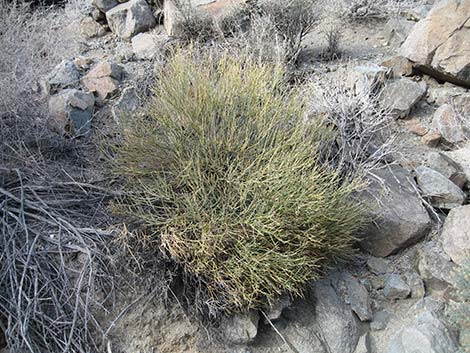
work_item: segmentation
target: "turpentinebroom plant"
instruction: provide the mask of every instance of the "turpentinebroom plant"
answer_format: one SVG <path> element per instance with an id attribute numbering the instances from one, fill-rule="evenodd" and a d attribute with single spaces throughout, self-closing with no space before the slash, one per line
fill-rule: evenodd
<path id="1" fill-rule="evenodd" d="M 148 117 L 130 118 L 123 129 L 123 142 L 117 149 L 115 172 L 124 177 L 127 195 L 115 208 L 144 230 L 146 237 L 154 240 L 147 243 L 179 265 L 189 277 L 199 280 L 203 294 L 194 296 L 204 302 L 196 304 L 212 313 L 240 311 L 260 307 L 286 292 L 300 296 L 306 283 L 319 277 L 326 266 L 351 256 L 355 233 L 361 225 L 361 206 L 350 197 L 360 187 L 359 183 L 342 181 L 337 173 L 321 163 L 317 147 L 322 139 L 328 137 L 328 129 L 306 119 L 302 102 L 297 93 L 283 84 L 283 69 L 252 61 L 248 58 L 236 58 L 220 55 L 215 59 L 209 54 L 195 54 L 191 52 L 177 52 L 161 71 Z"/>

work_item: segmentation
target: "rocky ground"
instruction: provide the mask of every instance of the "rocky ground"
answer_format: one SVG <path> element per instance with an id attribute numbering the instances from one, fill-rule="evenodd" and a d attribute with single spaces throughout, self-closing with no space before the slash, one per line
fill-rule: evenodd
<path id="1" fill-rule="evenodd" d="M 340 85 L 354 88 L 378 86 L 380 103 L 393 114 L 392 131 L 396 164 L 375 172 L 368 193 L 360 197 L 371 202 L 380 201 L 374 212 L 375 223 L 365 230 L 360 253 L 354 262 L 333 271 L 324 279 L 311 285 L 303 299 L 281 298 L 277 306 L 266 312 L 252 312 L 227 318 L 215 333 L 187 317 L 178 305 L 166 306 L 149 301 L 134 301 L 137 295 L 123 301 L 110 318 L 122 312 L 109 334 L 108 352 L 138 353 L 214 352 L 247 353 L 289 352 L 304 353 L 451 353 L 458 351 L 458 332 L 446 322 L 445 308 L 453 296 L 453 272 L 470 253 L 470 208 L 469 202 L 470 159 L 470 0 L 445 0 L 435 3 L 417 4 L 396 15 L 385 18 L 342 21 L 327 15 L 306 39 L 300 67 L 318 81 L 333 79 Z M 60 134 L 78 136 L 87 134 L 112 137 L 121 119 L 141 108 L 152 82 L 151 72 L 160 65 L 162 52 L 170 42 L 172 9 L 149 6 L 145 0 L 132 0 L 119 4 L 114 0 L 96 0 L 91 14 L 83 18 L 74 30 L 81 31 L 82 54 L 60 63 L 41 84 L 41 94 L 48 96 L 50 127 Z M 339 54 L 336 60 L 321 60 L 327 44 L 325 34 L 332 27 L 340 28 Z M 160 19 L 165 12 L 165 25 Z"/>

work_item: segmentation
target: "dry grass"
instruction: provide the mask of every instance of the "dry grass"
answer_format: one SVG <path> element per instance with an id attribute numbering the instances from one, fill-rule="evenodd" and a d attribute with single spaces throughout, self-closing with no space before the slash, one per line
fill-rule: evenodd
<path id="1" fill-rule="evenodd" d="M 271 65 L 254 62 L 247 58 L 223 56 L 216 61 L 210 55 L 178 52 L 161 72 L 149 115 L 146 119 L 132 119 L 123 131 L 123 143 L 117 150 L 114 172 L 126 178 L 126 189 L 129 194 L 116 208 L 131 221 L 141 226 L 157 254 L 161 251 L 182 268 L 200 292 L 192 304 L 200 310 L 213 314 L 223 311 L 235 311 L 258 307 L 286 292 L 299 296 L 308 281 L 318 278 L 326 266 L 350 256 L 355 232 L 361 225 L 360 206 L 352 201 L 351 194 L 359 188 L 358 182 L 343 183 L 338 173 L 319 163 L 318 147 L 327 130 L 316 123 L 306 124 L 302 100 L 282 82 L 282 69 Z"/>
<path id="2" fill-rule="evenodd" d="M 73 22 L 72 18 L 76 16 L 77 7 L 70 7 L 66 9 L 35 8 L 33 11 L 27 3 L 19 1 L 0 0 L 0 21 L 1 25 L 0 34 L 0 83 L 0 117 L 7 114 L 33 118 L 42 117 L 46 114 L 43 101 L 38 93 L 40 80 L 50 72 L 52 68 L 66 58 L 73 58 L 78 52 L 78 46 L 73 33 L 66 28 Z"/>

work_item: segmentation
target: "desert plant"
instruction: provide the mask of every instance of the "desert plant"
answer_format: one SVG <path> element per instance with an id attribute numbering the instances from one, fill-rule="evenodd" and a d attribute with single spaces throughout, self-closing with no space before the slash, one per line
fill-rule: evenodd
<path id="1" fill-rule="evenodd" d="M 459 329 L 460 337 L 460 344 L 462 349 L 462 353 L 466 353 L 470 352 L 470 259 L 468 259 L 456 272 L 454 277 L 455 283 L 454 287 L 456 300 L 452 303 L 448 311 L 448 316 L 451 322 Z"/>
<path id="2" fill-rule="evenodd" d="M 139 227 L 153 241 L 149 242 L 156 254 L 162 252 L 183 269 L 204 294 L 195 295 L 195 307 L 210 313 L 242 310 L 259 306 L 285 292 L 300 295 L 306 282 L 318 278 L 326 266 L 350 256 L 355 233 L 361 225 L 361 206 L 352 200 L 351 195 L 361 185 L 357 182 L 343 182 L 335 171 L 319 163 L 318 144 L 327 129 L 305 120 L 304 105 L 298 94 L 283 84 L 283 70 L 272 65 L 254 62 L 249 58 L 223 56 L 216 60 L 208 54 L 176 53 L 162 71 L 155 89 L 149 116 L 143 119 L 132 117 L 122 133 L 123 143 L 118 147 L 113 171 L 124 178 L 127 195 L 114 208 Z"/>
<path id="3" fill-rule="evenodd" d="M 292 0 L 288 1 L 278 0 L 257 0 L 256 5 L 262 15 L 270 17 L 276 29 L 277 34 L 281 36 L 285 40 L 288 45 L 289 51 L 289 56 L 292 61 L 295 61 L 301 49 L 302 43 L 306 35 L 312 31 L 318 21 L 318 17 L 314 6 L 317 0 Z"/>

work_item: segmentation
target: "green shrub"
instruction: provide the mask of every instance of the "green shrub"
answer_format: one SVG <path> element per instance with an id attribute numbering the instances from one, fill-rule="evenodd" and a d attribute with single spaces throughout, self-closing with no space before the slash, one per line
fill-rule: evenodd
<path id="1" fill-rule="evenodd" d="M 460 342 L 463 352 L 470 353 L 470 259 L 468 259 L 465 264 L 458 269 L 455 276 L 455 296 L 457 300 L 450 305 L 449 316 L 450 320 L 460 332 Z"/>
<path id="2" fill-rule="evenodd" d="M 318 163 L 317 146 L 322 137 L 327 136 L 328 130 L 305 120 L 304 105 L 298 95 L 283 84 L 283 72 L 280 68 L 254 62 L 247 58 L 232 58 L 225 56 L 216 60 L 209 55 L 178 52 L 160 73 L 148 118 L 131 118 L 123 131 L 123 142 L 118 148 L 115 163 L 116 173 L 125 177 L 128 196 L 117 205 L 118 210 L 145 229 L 146 235 L 159 241 L 147 243 L 162 251 L 194 278 L 202 279 L 206 309 L 212 312 L 241 310 L 257 307 L 285 292 L 301 295 L 304 284 L 319 277 L 326 266 L 351 256 L 354 236 L 361 224 L 361 205 L 352 201 L 351 194 L 359 188 L 359 182 L 343 183 L 335 172 Z"/>

